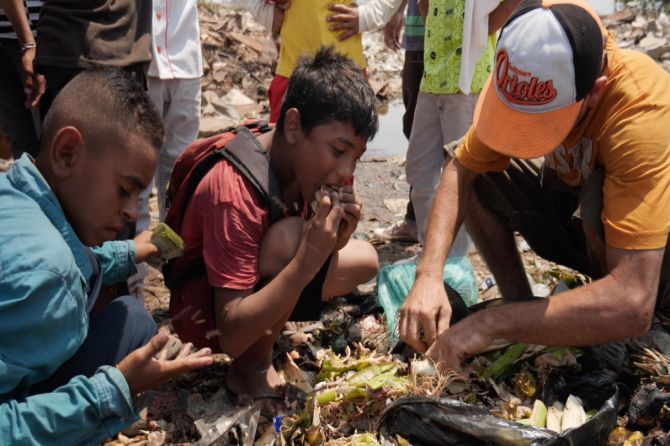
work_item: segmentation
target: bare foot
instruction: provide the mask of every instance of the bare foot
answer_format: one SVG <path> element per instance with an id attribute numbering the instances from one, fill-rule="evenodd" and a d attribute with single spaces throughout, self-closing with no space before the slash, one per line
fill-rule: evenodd
<path id="1" fill-rule="evenodd" d="M 257 401 L 262 402 L 261 409 L 272 414 L 281 414 L 287 409 L 283 403 L 284 396 L 281 387 L 285 384 L 271 363 L 250 364 L 247 362 L 236 360 L 231 365 L 227 378 L 227 386 L 230 391 L 240 397 L 246 395 L 253 401 Z"/>

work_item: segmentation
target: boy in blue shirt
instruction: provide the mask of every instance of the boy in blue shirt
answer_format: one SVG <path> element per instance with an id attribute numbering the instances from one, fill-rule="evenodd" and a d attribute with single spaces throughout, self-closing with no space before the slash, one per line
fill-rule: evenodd
<path id="1" fill-rule="evenodd" d="M 25 154 L 5 173 L 0 175 L 0 345 L 0 438 L 10 444 L 97 444 L 136 420 L 132 396 L 185 371 L 212 364 L 207 348 L 192 354 L 188 345 L 174 361 L 153 359 L 168 341 L 166 335 L 154 335 L 156 328 L 149 314 L 130 296 L 117 299 L 93 317 L 88 317 L 101 286 L 124 280 L 135 271 L 134 264 L 158 253 L 150 241 L 150 232 L 141 233 L 134 240 L 110 242 L 126 222 L 136 219 L 138 195 L 151 181 L 164 132 L 160 119 L 145 93 L 130 76 L 117 69 L 89 70 L 77 76 L 58 95 L 44 121 L 41 146 L 36 160 Z"/>

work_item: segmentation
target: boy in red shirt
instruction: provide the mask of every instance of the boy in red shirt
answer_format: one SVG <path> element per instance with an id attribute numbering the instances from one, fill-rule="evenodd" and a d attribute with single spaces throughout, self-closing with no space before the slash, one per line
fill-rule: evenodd
<path id="1" fill-rule="evenodd" d="M 288 211 L 285 216 L 270 226 L 268 211 L 257 196 L 250 182 L 226 160 L 219 161 L 201 180 L 185 212 L 181 233 L 187 247 L 201 242 L 207 280 L 194 280 L 172 292 L 173 307 L 178 300 L 180 308 L 195 306 L 183 314 L 173 314 L 173 324 L 181 336 L 201 347 L 208 346 L 234 357 L 227 379 L 228 389 L 237 394 L 248 394 L 257 398 L 276 398 L 282 382 L 271 362 L 273 345 L 287 320 L 315 320 L 319 319 L 322 300 L 350 293 L 357 285 L 374 277 L 378 268 L 377 252 L 367 241 L 350 240 L 361 214 L 361 205 L 350 183 L 357 161 L 365 151 L 367 142 L 377 132 L 377 117 L 373 92 L 358 65 L 330 48 L 321 48 L 313 58 L 302 59 L 291 78 L 276 129 L 262 135 L 253 141 L 269 153 L 270 166 L 280 186 L 283 205 Z M 194 314 L 206 314 L 215 321 L 216 335 L 205 333 L 192 334 L 198 317 Z M 310 217 L 309 205 L 324 184 L 332 190 L 319 198 Z M 212 300 L 203 306 L 193 305 L 203 293 L 212 293 Z"/>

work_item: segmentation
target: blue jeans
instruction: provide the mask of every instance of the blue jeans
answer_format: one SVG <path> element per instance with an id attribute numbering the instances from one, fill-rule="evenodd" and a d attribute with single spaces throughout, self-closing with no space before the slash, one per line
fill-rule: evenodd
<path id="1" fill-rule="evenodd" d="M 99 367 L 105 365 L 113 366 L 117 364 L 131 352 L 147 343 L 157 333 L 157 327 L 150 314 L 145 310 L 140 301 L 132 296 L 124 296 L 116 299 L 99 313 L 91 318 L 86 339 L 74 356 L 60 366 L 58 370 L 49 378 L 31 388 L 31 393 L 35 394 L 49 392 L 78 375 L 92 376 Z"/>

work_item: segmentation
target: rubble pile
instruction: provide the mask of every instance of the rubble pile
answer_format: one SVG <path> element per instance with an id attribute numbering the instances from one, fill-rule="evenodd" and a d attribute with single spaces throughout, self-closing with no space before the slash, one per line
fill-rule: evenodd
<path id="1" fill-rule="evenodd" d="M 664 67 L 666 71 L 670 71 L 670 18 L 664 11 L 658 14 L 647 11 L 642 11 L 636 8 L 629 7 L 603 18 L 603 23 L 607 29 L 614 33 L 619 47 L 637 50 L 647 54 Z"/>
<path id="2" fill-rule="evenodd" d="M 382 101 L 392 100 L 401 96 L 401 73 L 403 64 L 404 56 L 402 51 L 394 51 L 387 48 L 384 43 L 382 31 L 377 32 L 363 33 L 363 40 L 364 52 L 367 63 L 368 79 L 377 97 Z"/>
<path id="3" fill-rule="evenodd" d="M 201 84 L 202 93 L 201 136 L 209 136 L 238 123 L 245 117 L 257 117 L 268 110 L 267 89 L 272 79 L 273 66 L 277 57 L 277 48 L 274 40 L 264 28 L 253 21 L 248 12 L 226 8 L 213 4 L 199 3 L 200 36 L 202 45 L 204 75 Z"/>
<path id="4" fill-rule="evenodd" d="M 278 54 L 278 47 L 275 38 L 260 25 L 253 21 L 251 14 L 243 10 L 229 8 L 211 3 L 198 3 L 203 56 L 202 103 L 200 136 L 210 136 L 246 118 L 266 118 L 269 110 L 267 91 L 272 79 Z M 364 34 L 364 51 L 368 61 L 368 73 L 371 85 L 380 100 L 392 99 L 400 95 L 401 72 L 403 57 L 402 53 L 392 51 L 384 46 L 382 32 Z"/>

